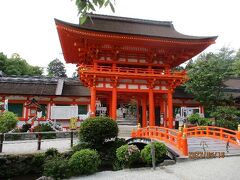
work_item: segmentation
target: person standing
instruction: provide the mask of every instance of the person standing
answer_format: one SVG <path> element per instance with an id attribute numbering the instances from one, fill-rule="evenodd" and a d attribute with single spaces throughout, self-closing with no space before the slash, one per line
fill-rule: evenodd
<path id="1" fill-rule="evenodd" d="M 122 110 L 123 116 L 124 119 L 126 116 L 126 111 L 127 111 L 125 107 L 124 106 Z"/>

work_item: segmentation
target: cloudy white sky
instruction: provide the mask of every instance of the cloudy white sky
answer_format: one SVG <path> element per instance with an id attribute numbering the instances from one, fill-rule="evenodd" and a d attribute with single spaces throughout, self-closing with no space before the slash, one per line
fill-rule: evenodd
<path id="1" fill-rule="evenodd" d="M 18 53 L 21 57 L 25 59 L 32 65 L 37 65 L 45 68 L 51 60 L 58 58 L 64 62 L 56 28 L 54 18 L 73 23 L 78 23 L 77 10 L 73 0 L 0 0 L 0 51 L 9 56 L 13 53 Z M 215 51 L 224 46 L 228 46 L 235 49 L 240 49 L 240 0 L 181 0 L 116 0 L 116 11 L 114 15 L 136 18 L 148 19 L 164 21 L 172 21 L 177 31 L 188 35 L 211 36 L 219 36 L 215 44 L 208 48 L 206 51 Z M 73 65 L 67 65 L 68 75 L 71 75 L 75 68 Z M 106 9 L 98 12 L 99 13 L 113 15 L 110 9 Z"/>

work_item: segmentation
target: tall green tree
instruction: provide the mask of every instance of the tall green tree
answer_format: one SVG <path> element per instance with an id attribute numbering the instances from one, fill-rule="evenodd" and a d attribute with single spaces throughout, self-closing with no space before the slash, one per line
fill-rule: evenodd
<path id="1" fill-rule="evenodd" d="M 186 88 L 187 92 L 192 93 L 195 99 L 204 105 L 207 109 L 211 110 L 218 105 L 222 105 L 223 102 L 225 102 L 225 98 L 223 94 L 223 87 L 222 83 L 225 78 L 229 77 L 232 73 L 232 65 L 234 61 L 234 52 L 230 49 L 223 47 L 219 52 L 215 53 L 206 53 L 199 56 L 198 58 L 191 66 L 188 70 L 188 75 L 190 79 L 189 81 L 185 83 Z"/>
<path id="2" fill-rule="evenodd" d="M 48 76 L 53 77 L 67 77 L 66 72 L 66 70 L 64 65 L 59 59 L 55 59 L 49 63 L 47 68 L 48 74 Z"/>
<path id="3" fill-rule="evenodd" d="M 25 75 L 34 76 L 38 76 L 43 74 L 43 69 L 37 66 L 31 66 L 30 63 L 29 65 L 25 59 L 21 58 L 19 54 L 14 53 L 11 57 L 12 58 L 7 58 L 7 56 L 2 53 L 0 53 L 0 69 L 4 74 L 9 75 L 19 75 L 17 76 Z"/>
<path id="4" fill-rule="evenodd" d="M 1 52 L 0 55 L 0 71 L 5 72 L 6 66 L 7 56 L 5 55 Z"/>
<path id="5" fill-rule="evenodd" d="M 114 6 L 115 0 L 75 0 L 75 3 L 78 9 L 78 12 L 80 16 L 80 24 L 83 24 L 89 16 L 88 12 L 89 13 L 95 12 L 98 9 L 100 9 L 104 7 L 110 7 L 113 13 L 115 10 Z"/>
<path id="6" fill-rule="evenodd" d="M 232 67 L 233 71 L 233 74 L 237 76 L 240 76 L 240 49 L 239 49 L 236 54 L 235 58 L 235 62 L 234 62 Z"/>

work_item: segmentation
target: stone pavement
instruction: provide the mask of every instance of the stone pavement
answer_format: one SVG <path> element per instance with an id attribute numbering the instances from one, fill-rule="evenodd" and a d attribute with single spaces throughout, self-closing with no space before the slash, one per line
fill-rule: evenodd
<path id="1" fill-rule="evenodd" d="M 240 157 L 225 157 L 227 158 L 208 159 L 204 159 L 192 161 L 187 161 L 174 164 L 176 165 L 157 167 L 155 171 L 150 168 L 127 169 L 119 171 L 105 171 L 96 173 L 92 175 L 87 176 L 75 177 L 69 179 L 74 180 L 131 180 L 239 180 L 240 174 Z"/>

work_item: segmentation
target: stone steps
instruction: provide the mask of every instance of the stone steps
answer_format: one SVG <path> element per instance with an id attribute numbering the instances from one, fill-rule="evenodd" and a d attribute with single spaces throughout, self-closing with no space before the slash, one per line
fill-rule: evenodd
<path id="1" fill-rule="evenodd" d="M 123 118 L 118 118 L 117 121 L 118 125 L 125 125 L 136 126 L 137 124 L 137 119 L 133 118 L 135 119 Z"/>
<path id="2" fill-rule="evenodd" d="M 131 135 L 132 129 L 136 129 L 137 128 L 136 124 L 135 126 L 129 125 L 118 125 L 119 131 L 118 136 L 121 138 L 127 138 L 131 137 Z"/>

